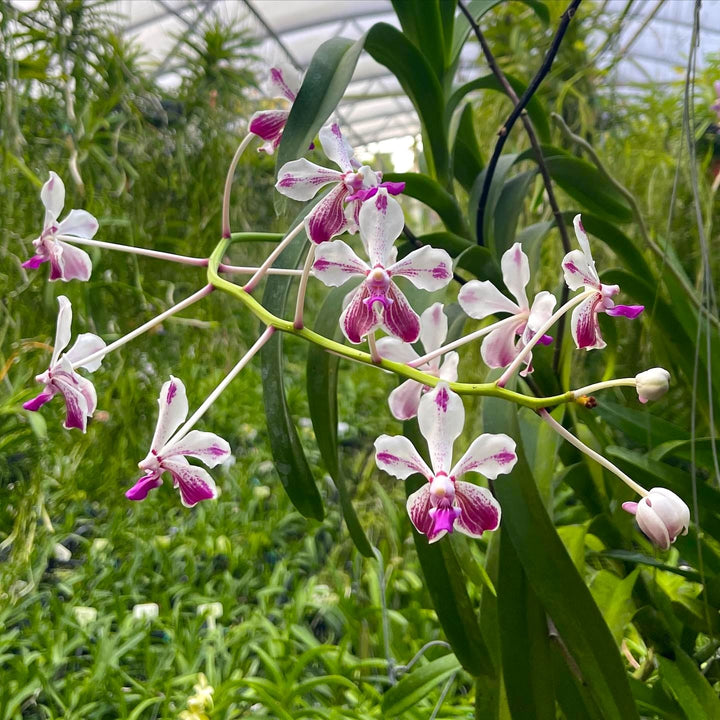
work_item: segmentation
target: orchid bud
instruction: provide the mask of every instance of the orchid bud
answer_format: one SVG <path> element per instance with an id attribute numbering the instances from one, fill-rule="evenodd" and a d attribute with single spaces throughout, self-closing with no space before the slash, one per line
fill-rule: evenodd
<path id="1" fill-rule="evenodd" d="M 681 498 L 671 491 L 665 488 L 652 488 L 647 495 L 638 502 L 627 502 L 622 505 L 623 509 L 636 516 L 637 523 L 643 532 L 652 542 L 663 550 L 667 550 L 679 534 L 687 535 L 690 518 L 689 508 Z"/>
<path id="2" fill-rule="evenodd" d="M 659 399 L 668 391 L 669 387 L 670 373 L 666 370 L 660 367 L 656 367 L 637 374 L 635 378 L 636 384 L 636 388 L 640 402 L 645 403 Z"/>

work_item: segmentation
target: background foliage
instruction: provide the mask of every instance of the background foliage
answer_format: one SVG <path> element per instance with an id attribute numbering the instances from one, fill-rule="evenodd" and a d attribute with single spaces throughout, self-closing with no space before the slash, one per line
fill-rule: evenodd
<path id="1" fill-rule="evenodd" d="M 544 393 L 662 364 L 675 379 L 667 399 L 643 409 L 630 392 L 605 393 L 596 411 L 558 411 L 557 418 L 645 485 L 667 485 L 692 504 L 697 525 L 668 554 L 656 553 L 619 508 L 628 497 L 613 478 L 547 433 L 528 410 L 517 413 L 498 402 L 468 403 L 468 439 L 481 431 L 507 431 L 521 439 L 526 462 L 495 488 L 505 511 L 503 530 L 476 543 L 457 537 L 432 549 L 410 532 L 401 484 L 376 474 L 370 449 L 377 434 L 401 432 L 384 403 L 393 382 L 370 369 L 340 365 L 338 392 L 342 465 L 361 524 L 383 562 L 358 554 L 343 523 L 338 494 L 314 436 L 305 389 L 306 346 L 287 337 L 284 388 L 327 513 L 322 521 L 305 519 L 292 508 L 272 467 L 258 364 L 244 371 L 207 416 L 207 425 L 231 442 L 237 462 L 217 477 L 223 493 L 217 503 L 186 511 L 166 486 L 137 506 L 123 500 L 154 426 L 156 392 L 170 372 L 183 379 L 198 405 L 257 334 L 256 322 L 218 293 L 106 361 L 96 379 L 100 410 L 85 437 L 62 431 L 57 400 L 43 415 L 23 412 L 20 405 L 35 393 L 32 377 L 46 367 L 58 292 L 71 297 L 77 329 L 113 339 L 194 291 L 205 281 L 200 270 L 97 252 L 92 282 L 50 285 L 20 269 L 41 221 L 38 190 L 50 168 L 64 176 L 68 208 L 84 206 L 101 220 L 101 239 L 194 255 L 208 255 L 218 238 L 223 174 L 251 111 L 253 40 L 229 27 L 212 24 L 179 41 L 183 83 L 165 90 L 98 1 L 44 2 L 40 12 L 2 14 L 2 117 L 0 381 L 0 715 L 4 718 L 174 717 L 183 709 L 201 670 L 215 689 L 213 717 L 429 717 L 448 679 L 453 686 L 437 717 L 591 718 L 718 718 L 719 505 L 712 411 L 718 406 L 717 324 L 700 318 L 696 305 L 704 301 L 716 317 L 712 279 L 718 254 L 703 253 L 694 209 L 700 207 L 704 236 L 712 243 L 719 208 L 710 187 L 717 168 L 718 134 L 708 107 L 720 64 L 715 59 L 685 103 L 682 83 L 616 96 L 605 88 L 606 69 L 613 61 L 613 29 L 599 6 L 584 1 L 529 112 L 541 137 L 564 214 L 582 211 L 607 281 L 647 308 L 642 324 L 604 323 L 607 350 L 581 355 L 565 347 L 555 374 L 552 348 L 537 352 L 535 381 Z M 419 165 L 431 180 L 408 178 L 408 193 L 435 210 L 415 233 L 454 248 L 461 274 L 495 278 L 499 254 L 518 238 L 535 260 L 534 287 L 559 291 L 560 241 L 522 129 L 518 125 L 505 148 L 504 172 L 497 173 L 484 250 L 474 250 L 478 178 L 512 105 L 491 86 L 460 97 L 456 119 L 436 117 L 452 95 L 450 33 L 429 38 L 414 3 L 395 2 L 405 34 L 377 25 L 361 45 L 334 45 L 336 59 L 365 49 L 397 74 L 423 119 L 426 154 Z M 557 3 L 471 3 L 501 67 L 524 87 L 540 63 L 563 8 Z M 235 178 L 233 229 L 283 230 L 289 217 L 275 217 L 272 196 L 274 161 L 247 155 Z M 281 153 L 315 135 L 317 116 L 304 128 L 291 119 Z M 461 379 L 485 380 L 475 347 L 462 354 Z M 586 148 L 563 132 L 552 112 L 594 151 L 625 194 L 596 168 Z M 436 645 L 406 674 L 402 668 L 427 641 L 448 639 L 455 654 Z M 158 602 L 158 620 L 134 621 L 132 606 Z M 234 259 L 251 264 L 267 249 L 234 247 Z M 224 606 L 217 621 L 198 614 L 198 606 L 216 600 Z M 698 161 L 690 163 L 683 113 L 691 108 L 690 133 Z M 587 47 L 590 30 L 608 33 L 600 53 Z M 85 624 L 77 608 L 95 607 L 98 619 Z M 325 297 L 314 287 L 310 324 Z"/>

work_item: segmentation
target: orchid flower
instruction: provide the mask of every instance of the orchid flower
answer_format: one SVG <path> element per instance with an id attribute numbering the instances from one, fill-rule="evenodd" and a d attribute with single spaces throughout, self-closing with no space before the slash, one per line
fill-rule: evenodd
<path id="1" fill-rule="evenodd" d="M 577 239 L 581 249 L 571 251 L 563 258 L 562 265 L 566 282 L 570 290 L 582 289 L 586 291 L 597 290 L 572 311 L 571 326 L 572 335 L 578 349 L 603 349 L 606 345 L 601 335 L 597 313 L 604 312 L 612 316 L 622 316 L 633 319 L 642 313 L 644 306 L 638 305 L 616 305 L 612 299 L 620 290 L 619 285 L 604 285 L 600 281 L 590 249 L 588 238 L 583 226 L 580 214 L 574 217 L 574 226 Z"/>
<path id="2" fill-rule="evenodd" d="M 420 334 L 420 320 L 392 278 L 403 275 L 418 288 L 430 291 L 438 290 L 447 285 L 452 277 L 452 260 L 446 251 L 426 246 L 412 252 L 395 263 L 397 251 L 393 244 L 404 226 L 403 212 L 396 200 L 389 197 L 387 188 L 380 188 L 372 200 L 365 202 L 359 214 L 360 235 L 370 260 L 370 265 L 357 256 L 347 244 L 338 240 L 318 246 L 313 267 L 315 276 L 328 286 L 340 286 L 353 277 L 365 278 L 351 296 L 340 318 L 341 328 L 349 341 L 356 344 L 378 327 L 405 342 L 414 342 Z"/>
<path id="3" fill-rule="evenodd" d="M 427 442 L 431 460 L 431 469 L 406 437 L 382 435 L 375 442 L 377 467 L 402 480 L 415 473 L 423 475 L 429 482 L 408 497 L 407 510 L 414 527 L 427 537 L 431 543 L 456 530 L 471 537 L 479 537 L 487 530 L 495 530 L 500 524 L 501 508 L 489 490 L 459 479 L 468 472 L 477 472 L 491 479 L 511 471 L 517 460 L 514 441 L 505 434 L 484 434 L 475 439 L 467 451 L 455 465 L 451 467 L 454 440 L 462 433 L 465 415 L 462 399 L 443 382 L 421 399 L 418 412 L 420 430 Z"/>
<path id="4" fill-rule="evenodd" d="M 275 109 L 276 110 L 259 111 L 253 114 L 250 121 L 249 128 L 250 132 L 265 141 L 257 150 L 272 155 L 279 145 L 289 114 L 289 110 Z M 291 104 L 295 101 L 300 85 L 300 78 L 295 70 L 287 66 L 270 68 L 270 84 L 276 97 L 287 99 Z"/>
<path id="5" fill-rule="evenodd" d="M 382 182 L 382 173 L 373 171 L 369 166 L 361 166 L 354 157 L 352 149 L 343 137 L 337 122 L 320 130 L 319 139 L 326 156 L 340 167 L 341 171 L 325 168 L 303 158 L 286 163 L 279 171 L 276 187 L 279 192 L 294 200 L 307 201 L 314 197 L 321 188 L 332 183 L 335 187 L 319 201 L 305 218 L 306 232 L 311 241 L 317 244 L 327 241 L 344 232 L 356 233 L 358 229 L 358 217 L 363 201 L 373 197 L 382 186 L 392 195 L 402 193 L 405 183 Z"/>
<path id="6" fill-rule="evenodd" d="M 188 415 L 188 404 L 185 387 L 181 380 L 171 376 L 169 381 L 164 383 L 158 400 L 159 408 L 158 420 L 148 455 L 137 466 L 146 472 L 126 494 L 127 499 L 139 501 L 145 499 L 149 491 L 161 485 L 163 472 L 169 472 L 173 481 L 173 486 L 179 490 L 183 506 L 191 507 L 203 500 L 217 497 L 217 488 L 210 474 L 202 468 L 190 464 L 184 456 L 190 456 L 200 460 L 211 468 L 230 459 L 230 448 L 228 443 L 216 434 L 195 430 L 172 437 Z"/>
<path id="7" fill-rule="evenodd" d="M 67 296 L 58 296 L 59 308 L 57 321 L 55 342 L 49 368 L 43 373 L 35 377 L 36 381 L 44 385 L 44 390 L 33 399 L 23 404 L 23 408 L 30 411 L 36 411 L 58 394 L 62 394 L 65 400 L 67 413 L 64 425 L 66 429 L 76 428 L 86 432 L 87 421 L 94 413 L 97 403 L 96 393 L 92 382 L 75 372 L 75 367 L 83 367 L 91 373 L 101 366 L 102 356 L 84 364 L 83 358 L 89 358 L 105 347 L 105 342 L 99 337 L 90 333 L 80 334 L 72 348 L 64 354 L 63 351 L 71 340 L 72 308 Z"/>
<path id="8" fill-rule="evenodd" d="M 45 209 L 45 216 L 42 234 L 32 242 L 37 254 L 22 264 L 23 268 L 36 269 L 43 263 L 49 261 L 51 266 L 50 281 L 59 280 L 67 281 L 77 279 L 85 281 L 90 278 L 92 265 L 89 255 L 84 251 L 58 239 L 59 235 L 68 235 L 91 239 L 98 229 L 98 222 L 91 214 L 84 210 L 73 209 L 62 221 L 58 222 L 58 218 L 63 208 L 65 200 L 65 187 L 59 176 L 53 171 L 41 190 L 41 200 Z"/>
<path id="9" fill-rule="evenodd" d="M 426 353 L 441 348 L 447 336 L 448 322 L 442 304 L 438 302 L 426 309 L 420 317 L 420 341 Z M 392 415 L 399 420 L 406 420 L 416 416 L 422 395 L 431 388 L 413 380 L 407 380 L 391 392 L 388 401 Z M 377 350 L 381 357 L 401 363 L 410 363 L 420 357 L 409 344 L 395 337 L 383 337 L 377 341 Z M 459 356 L 457 352 L 448 352 L 442 362 L 439 356 L 432 359 L 424 364 L 417 366 L 419 370 L 448 382 L 455 382 L 458 377 L 458 369 Z"/>
<path id="10" fill-rule="evenodd" d="M 482 343 L 481 352 L 484 363 L 492 368 L 501 368 L 509 365 L 534 336 L 537 331 L 551 316 L 557 300 L 550 292 L 542 291 L 535 296 L 531 308 L 525 291 L 530 279 L 529 261 L 520 243 L 516 243 L 502 255 L 501 266 L 504 283 L 515 298 L 514 302 L 501 293 L 490 281 L 471 280 L 462 287 L 458 296 L 458 302 L 467 315 L 476 319 L 483 319 L 496 313 L 509 313 L 515 320 L 503 324 L 490 332 Z M 528 353 L 526 368 L 520 374 L 524 376 L 532 372 L 532 353 Z M 538 342 L 546 345 L 552 342 L 552 337 L 544 334 Z"/>

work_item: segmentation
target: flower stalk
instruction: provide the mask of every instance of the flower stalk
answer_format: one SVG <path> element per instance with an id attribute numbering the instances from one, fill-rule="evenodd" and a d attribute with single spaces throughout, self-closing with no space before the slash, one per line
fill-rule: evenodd
<path id="1" fill-rule="evenodd" d="M 315 245 L 311 244 L 308 250 L 301 276 L 298 290 L 294 322 L 295 329 L 302 329 L 304 325 L 303 321 L 304 307 L 304 303 L 310 274 L 315 256 Z"/>
<path id="2" fill-rule="evenodd" d="M 282 252 L 304 228 L 303 224 L 299 223 L 295 228 L 293 228 L 275 248 L 246 284 L 243 289 L 246 293 L 251 293 L 263 277 L 269 270 L 275 261 Z"/>

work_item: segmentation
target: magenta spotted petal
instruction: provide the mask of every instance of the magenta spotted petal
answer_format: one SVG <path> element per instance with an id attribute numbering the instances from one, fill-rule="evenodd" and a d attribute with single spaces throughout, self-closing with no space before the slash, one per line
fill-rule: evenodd
<path id="1" fill-rule="evenodd" d="M 485 531 L 494 530 L 500 525 L 501 508 L 490 491 L 459 479 L 469 472 L 479 473 L 490 479 L 511 471 L 517 460 L 514 441 L 505 434 L 484 434 L 477 438 L 451 470 L 453 441 L 461 434 L 464 421 L 464 410 L 460 397 L 451 391 L 445 382 L 440 382 L 436 388 L 422 397 L 418 413 L 418 420 L 421 432 L 427 441 L 431 459 L 431 468 L 427 465 L 407 438 L 382 435 L 376 441 L 376 464 L 382 470 L 400 479 L 404 479 L 416 473 L 426 478 L 427 483 L 408 497 L 407 504 L 408 514 L 417 531 L 427 536 L 431 543 L 456 530 L 471 537 L 480 537 Z"/>
<path id="2" fill-rule="evenodd" d="M 272 155 L 279 146 L 289 114 L 289 110 L 277 109 L 257 112 L 250 118 L 249 131 L 265 141 L 257 150 Z M 269 83 L 271 96 L 287 100 L 291 103 L 295 101 L 300 85 L 300 78 L 292 68 L 282 65 L 270 68 L 270 76 Z"/>
<path id="3" fill-rule="evenodd" d="M 181 380 L 172 376 L 170 380 L 163 384 L 158 401 L 159 409 L 158 419 L 149 454 L 138 466 L 147 473 L 126 492 L 126 497 L 131 500 L 144 500 L 150 490 L 162 485 L 162 474 L 167 472 L 171 475 L 174 488 L 178 489 L 183 505 L 191 507 L 201 501 L 217 497 L 217 488 L 213 479 L 204 469 L 189 463 L 186 457 L 193 457 L 211 468 L 230 459 L 230 447 L 226 441 L 214 433 L 192 430 L 183 434 L 178 434 L 179 429 L 186 419 L 189 410 L 185 387 Z"/>

